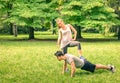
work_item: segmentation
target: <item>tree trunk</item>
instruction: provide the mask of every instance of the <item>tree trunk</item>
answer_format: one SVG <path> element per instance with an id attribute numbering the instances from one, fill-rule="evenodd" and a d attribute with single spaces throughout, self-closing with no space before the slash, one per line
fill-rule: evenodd
<path id="1" fill-rule="evenodd" d="M 17 25 L 15 23 L 13 26 L 13 32 L 15 37 L 17 37 L 18 34 L 17 29 Z"/>
<path id="2" fill-rule="evenodd" d="M 9 18 L 11 14 L 10 10 L 12 10 L 13 4 L 12 5 L 9 1 L 7 4 L 8 11 L 7 12 L 8 19 Z M 13 23 L 9 23 L 11 24 L 8 24 L 8 26 L 10 29 L 10 35 L 13 35 Z"/>
<path id="3" fill-rule="evenodd" d="M 118 26 L 118 40 L 120 40 L 120 26 Z"/>
<path id="4" fill-rule="evenodd" d="M 29 27 L 29 39 L 34 39 L 34 28 L 33 27 Z"/>
<path id="5" fill-rule="evenodd" d="M 120 21 L 120 9 L 119 11 L 120 0 L 118 0 L 116 4 L 115 11 L 116 14 L 118 14 L 118 18 Z M 120 26 L 118 26 L 118 40 L 120 40 Z"/>
<path id="6" fill-rule="evenodd" d="M 55 28 L 56 22 L 54 18 L 52 21 L 52 27 L 53 29 L 52 33 L 53 35 L 56 34 L 56 26 Z"/>
<path id="7" fill-rule="evenodd" d="M 13 35 L 13 24 L 11 22 L 8 26 L 10 31 L 10 35 Z"/>
<path id="8" fill-rule="evenodd" d="M 81 26 L 79 26 L 75 25 L 75 27 L 77 31 L 77 37 L 75 38 L 80 39 L 82 38 L 81 33 Z"/>

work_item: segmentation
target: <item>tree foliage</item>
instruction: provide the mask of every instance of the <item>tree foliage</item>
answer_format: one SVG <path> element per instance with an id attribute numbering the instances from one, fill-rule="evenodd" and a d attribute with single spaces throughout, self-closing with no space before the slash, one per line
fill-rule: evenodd
<path id="1" fill-rule="evenodd" d="M 10 15 L 9 18 L 5 18 L 4 21 L 4 22 L 17 23 L 15 24 L 25 26 L 38 27 L 42 27 L 39 25 L 42 25 L 42 19 L 51 20 L 51 17 L 55 17 L 56 15 L 55 11 L 51 8 L 49 7 L 51 7 L 50 0 L 33 0 L 35 1 L 31 0 L 5 0 L 7 1 L 2 0 L 0 5 L 1 13 L 4 11 L 4 14 L 3 15 L 7 14 L 6 13 L 5 11 L 10 11 Z M 12 8 L 8 10 L 7 6 L 6 6 L 8 3 L 12 5 Z"/>
<path id="2" fill-rule="evenodd" d="M 72 0 L 68 3 L 67 4 L 69 5 L 65 5 L 65 3 L 62 7 L 61 14 L 62 12 L 63 18 L 66 18 L 66 20 L 73 23 L 74 24 L 81 25 L 79 26 L 86 27 L 100 27 L 106 25 L 115 25 L 116 23 L 117 18 L 116 20 L 117 15 L 114 13 L 114 9 L 111 8 L 104 4 L 104 2 L 100 1 L 102 2 L 95 0 Z"/>
<path id="3" fill-rule="evenodd" d="M 116 24 L 118 25 L 120 24 L 120 20 L 115 18 L 119 17 L 117 16 L 119 15 L 115 14 L 115 9 L 109 7 L 108 2 L 110 1 L 112 4 L 113 2 L 112 0 L 1 0 L 0 3 L 0 17 L 3 22 L 8 24 L 13 23 L 11 24 L 16 23 L 16 25 L 21 26 L 25 26 L 34 28 L 37 27 L 41 28 L 45 26 L 46 24 L 44 23 L 47 23 L 51 21 L 57 17 L 65 18 L 63 19 L 67 22 L 70 22 L 79 26 L 83 27 L 92 28 L 90 27 L 98 28 L 101 30 L 100 28 L 102 27 L 116 25 Z M 120 8 L 120 7 L 118 8 L 119 10 Z M 34 30 L 33 28 L 32 30 Z"/>

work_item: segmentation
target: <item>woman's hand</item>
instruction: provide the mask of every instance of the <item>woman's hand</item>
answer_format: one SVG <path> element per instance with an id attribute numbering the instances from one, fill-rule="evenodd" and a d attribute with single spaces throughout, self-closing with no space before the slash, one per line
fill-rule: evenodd
<path id="1" fill-rule="evenodd" d="M 71 39 L 71 41 L 75 41 L 77 39 Z"/>

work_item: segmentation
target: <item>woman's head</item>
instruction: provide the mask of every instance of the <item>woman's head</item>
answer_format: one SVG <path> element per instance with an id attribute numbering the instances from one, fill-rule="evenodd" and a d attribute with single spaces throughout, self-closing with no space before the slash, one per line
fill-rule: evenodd
<path id="1" fill-rule="evenodd" d="M 59 28 L 63 28 L 65 25 L 62 19 L 58 18 L 57 17 L 56 22 Z"/>

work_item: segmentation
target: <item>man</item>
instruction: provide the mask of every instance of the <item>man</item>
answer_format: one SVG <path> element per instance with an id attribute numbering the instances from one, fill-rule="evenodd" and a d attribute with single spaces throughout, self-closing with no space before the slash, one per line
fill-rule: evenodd
<path id="1" fill-rule="evenodd" d="M 79 58 L 70 54 L 63 54 L 62 51 L 58 51 L 54 54 L 60 62 L 62 59 L 64 62 L 63 70 L 62 73 L 64 74 L 65 71 L 67 67 L 67 64 L 70 64 L 71 66 L 71 77 L 74 77 L 76 67 L 77 68 L 81 68 L 83 70 L 89 71 L 93 73 L 96 69 L 105 69 L 110 71 L 114 73 L 115 71 L 115 70 L 114 66 L 107 66 L 100 64 L 93 64 L 88 61 L 85 59 Z"/>

